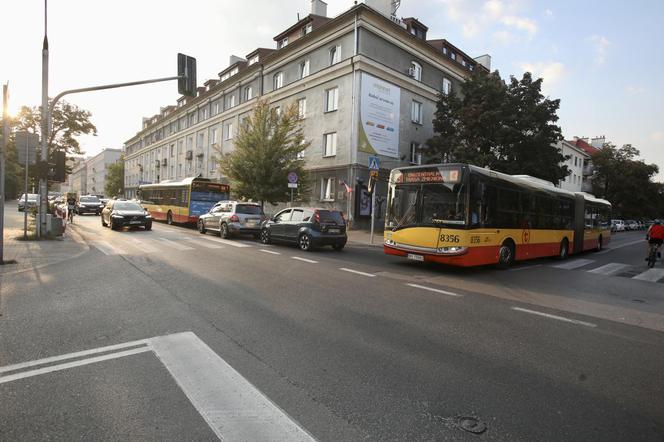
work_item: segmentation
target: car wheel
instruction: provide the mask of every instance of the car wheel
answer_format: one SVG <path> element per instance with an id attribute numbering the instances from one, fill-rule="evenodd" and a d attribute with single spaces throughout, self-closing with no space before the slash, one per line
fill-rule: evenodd
<path id="1" fill-rule="evenodd" d="M 145 229 L 146 231 L 150 231 L 152 228 L 152 223 L 150 222 L 145 224 Z"/>
<path id="2" fill-rule="evenodd" d="M 335 244 L 332 246 L 335 251 L 341 251 L 345 247 L 345 243 L 338 243 L 340 244 Z"/>
<path id="3" fill-rule="evenodd" d="M 111 218 L 110 222 L 110 226 L 111 230 L 117 230 L 117 227 Z"/>
<path id="4" fill-rule="evenodd" d="M 270 244 L 271 242 L 270 234 L 268 230 L 267 229 L 263 229 L 260 233 L 260 239 L 261 243 L 266 244 Z"/>
<path id="5" fill-rule="evenodd" d="M 173 220 L 172 213 L 170 210 L 167 214 L 167 218 L 166 220 L 168 225 L 172 225 L 173 224 Z"/>
<path id="6" fill-rule="evenodd" d="M 219 233 L 220 231 L 220 237 L 226 239 L 229 237 L 229 233 L 228 226 L 227 227 L 226 223 L 221 223 Z"/>
<path id="7" fill-rule="evenodd" d="M 298 245 L 301 250 L 306 252 L 311 251 L 312 247 L 311 242 L 311 238 L 309 234 L 305 233 L 304 233 L 299 236 L 298 241 Z"/>
<path id="8" fill-rule="evenodd" d="M 199 219 L 198 224 L 198 230 L 200 234 L 204 234 L 206 233 L 206 229 L 205 229 L 203 220 Z"/>
<path id="9" fill-rule="evenodd" d="M 499 250 L 498 263 L 499 268 L 506 268 L 510 267 L 513 263 L 515 258 L 515 249 L 514 245 L 512 241 L 509 240 L 504 242 L 501 246 Z"/>

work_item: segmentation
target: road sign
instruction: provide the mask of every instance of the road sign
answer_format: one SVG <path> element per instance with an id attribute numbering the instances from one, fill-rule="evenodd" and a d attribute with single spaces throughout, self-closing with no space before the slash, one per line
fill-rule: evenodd
<path id="1" fill-rule="evenodd" d="M 298 184 L 296 183 L 288 183 L 288 188 L 297 188 L 298 186 Z"/>
<path id="2" fill-rule="evenodd" d="M 36 150 L 39 144 L 39 135 L 25 131 L 15 132 L 15 142 L 17 153 L 17 157 L 18 163 L 24 166 L 27 164 L 32 165 L 36 164 Z"/>
<path id="3" fill-rule="evenodd" d="M 370 170 L 376 170 L 376 171 L 380 169 L 380 161 L 378 156 L 369 156 L 368 159 L 368 166 Z"/>
<path id="4" fill-rule="evenodd" d="M 379 171 L 377 170 L 370 170 L 370 177 L 376 179 L 378 179 L 379 173 Z"/>
<path id="5" fill-rule="evenodd" d="M 298 177 L 296 173 L 294 172 L 289 172 L 287 178 L 289 183 L 297 183 L 298 181 Z"/>

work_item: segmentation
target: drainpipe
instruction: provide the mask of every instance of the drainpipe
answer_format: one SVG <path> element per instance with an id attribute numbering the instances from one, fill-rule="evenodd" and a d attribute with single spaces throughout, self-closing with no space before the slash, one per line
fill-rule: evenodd
<path id="1" fill-rule="evenodd" d="M 350 181 L 348 184 L 354 191 L 355 187 L 355 164 L 357 160 L 356 129 L 356 119 L 355 115 L 356 111 L 356 91 L 355 57 L 358 55 L 358 46 L 359 40 L 357 22 L 357 11 L 354 18 L 354 49 L 353 56 L 351 60 L 352 72 L 351 70 L 352 80 L 351 109 L 351 125 L 349 146 L 351 147 L 350 164 L 349 177 Z M 352 192 L 348 198 L 347 207 L 347 216 L 352 225 L 354 218 L 352 208 L 352 200 L 357 196 Z"/>

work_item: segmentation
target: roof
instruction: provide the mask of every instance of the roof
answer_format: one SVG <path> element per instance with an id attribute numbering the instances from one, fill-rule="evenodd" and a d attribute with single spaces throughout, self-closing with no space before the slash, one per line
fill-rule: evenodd
<path id="1" fill-rule="evenodd" d="M 289 35 L 294 31 L 302 27 L 306 24 L 313 21 L 316 27 L 328 21 L 333 19 L 328 17 L 312 14 L 310 14 L 305 17 L 294 24 L 273 38 L 276 41 L 278 41 Z"/>
<path id="2" fill-rule="evenodd" d="M 569 140 L 568 142 L 583 150 L 587 153 L 592 156 L 594 154 L 600 151 L 601 150 L 591 145 L 582 139 L 578 138 L 574 140 Z"/>

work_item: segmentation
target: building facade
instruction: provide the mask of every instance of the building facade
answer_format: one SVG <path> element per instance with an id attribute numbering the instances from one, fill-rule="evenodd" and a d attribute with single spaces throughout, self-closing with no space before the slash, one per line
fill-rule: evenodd
<path id="1" fill-rule="evenodd" d="M 84 195 L 88 193 L 87 186 L 87 165 L 85 159 L 80 159 L 82 160 L 76 162 L 72 168 L 72 172 L 69 177 L 70 191 L 76 193 L 80 195 Z"/>
<path id="2" fill-rule="evenodd" d="M 584 191 L 584 181 L 586 177 L 584 174 L 584 168 L 586 168 L 590 160 L 590 155 L 574 144 L 564 140 L 557 143 L 557 147 L 563 156 L 568 157 L 568 158 L 563 164 L 567 165 L 568 169 L 570 172 L 566 178 L 558 183 L 557 187 L 574 192 L 579 192 Z"/>
<path id="3" fill-rule="evenodd" d="M 105 149 L 96 155 L 86 160 L 85 164 L 87 168 L 86 175 L 86 187 L 87 193 L 97 195 L 104 195 L 106 180 L 108 166 L 115 163 L 120 160 L 122 153 L 122 149 Z"/>
<path id="4" fill-rule="evenodd" d="M 368 157 L 377 154 L 381 161 L 381 178 L 386 179 L 391 168 L 419 163 L 426 152 L 425 142 L 433 135 L 432 122 L 439 93 L 454 93 L 460 89 L 460 85 L 473 71 L 490 69 L 490 56 L 473 59 L 445 40 L 427 40 L 427 27 L 414 18 L 397 19 L 391 1 L 375 0 L 357 5 L 334 18 L 327 18 L 325 2 L 312 0 L 312 13 L 275 37 L 276 49 L 259 48 L 242 58 L 232 56 L 230 66 L 219 73 L 219 78 L 206 81 L 195 98 L 181 97 L 175 106 L 163 107 L 158 115 L 144 119 L 141 131 L 125 142 L 125 188 L 127 197 L 135 197 L 139 184 L 199 176 L 223 180 L 219 174 L 216 158 L 233 150 L 233 138 L 239 126 L 259 98 L 268 99 L 272 106 L 282 108 L 296 102 L 303 121 L 304 136 L 311 144 L 301 154 L 313 179 L 312 194 L 300 196 L 313 205 L 340 209 L 361 225 L 364 212 L 358 209 L 362 184 L 368 181 Z M 379 199 L 387 193 L 384 180 L 377 188 Z"/>
<path id="5" fill-rule="evenodd" d="M 575 137 L 567 142 L 586 153 L 587 156 L 584 161 L 582 174 L 583 176 L 582 191 L 592 193 L 593 190 L 592 181 L 595 170 L 592 160 L 592 156 L 600 151 L 606 141 L 604 136 L 598 137 L 592 139 L 592 145 L 587 137 Z"/>

